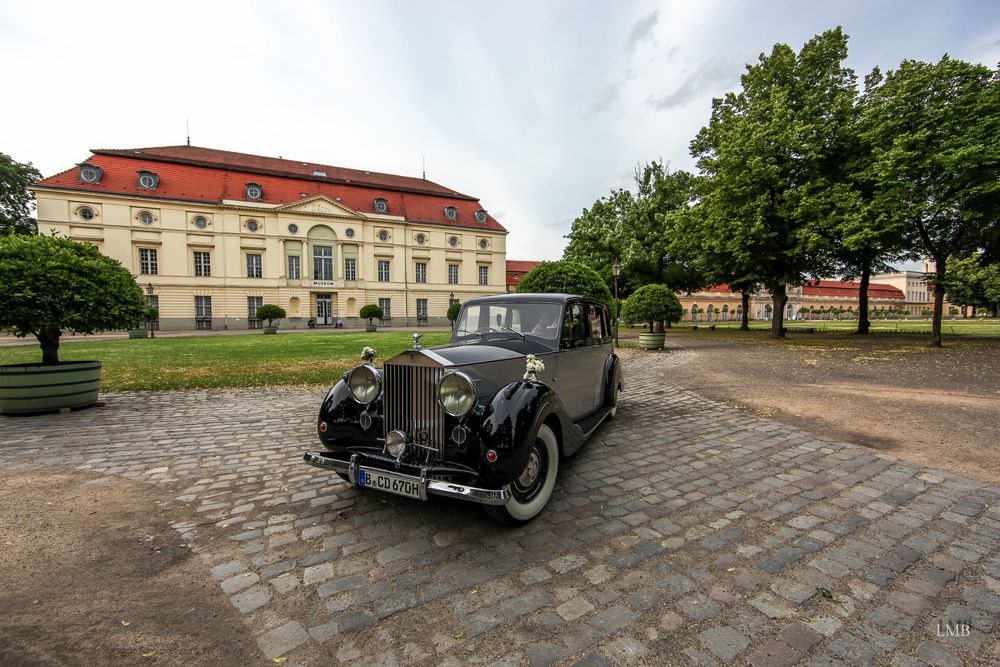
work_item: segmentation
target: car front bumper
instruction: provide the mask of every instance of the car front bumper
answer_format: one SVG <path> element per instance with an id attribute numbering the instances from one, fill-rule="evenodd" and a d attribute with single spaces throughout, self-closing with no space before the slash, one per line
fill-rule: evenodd
<path id="1" fill-rule="evenodd" d="M 510 497 L 509 489 L 485 489 L 439 480 L 426 478 L 426 473 L 419 477 L 400 473 L 382 468 L 377 468 L 380 472 L 418 485 L 421 490 L 421 499 L 426 500 L 428 494 L 438 495 L 486 505 L 504 505 Z M 347 476 L 352 484 L 357 485 L 358 454 L 353 454 L 350 461 L 344 461 L 320 452 L 311 451 L 304 454 L 305 462 L 316 467 L 330 470 Z"/>

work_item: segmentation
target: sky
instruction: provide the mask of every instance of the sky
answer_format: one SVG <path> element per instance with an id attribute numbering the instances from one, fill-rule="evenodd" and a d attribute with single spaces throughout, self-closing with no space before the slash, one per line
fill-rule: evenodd
<path id="1" fill-rule="evenodd" d="M 848 63 L 862 79 L 874 66 L 892 70 L 905 58 L 934 61 L 945 55 L 994 66 L 1000 61 L 1000 2 L 847 1 L 831 2 L 515 0 L 500 2 L 375 0 L 256 2 L 61 2 L 0 0 L 0 91 L 0 150 L 50 176 L 88 158 L 90 148 L 131 148 L 185 143 L 188 123 L 194 145 L 419 177 L 425 163 L 427 179 L 476 197 L 509 230 L 508 259 L 560 259 L 573 219 L 613 189 L 630 185 L 637 165 L 661 159 L 675 169 L 695 170 L 688 143 L 709 119 L 712 99 L 738 89 L 743 68 L 780 41 L 798 50 L 811 36 L 840 25 L 850 37 Z"/>

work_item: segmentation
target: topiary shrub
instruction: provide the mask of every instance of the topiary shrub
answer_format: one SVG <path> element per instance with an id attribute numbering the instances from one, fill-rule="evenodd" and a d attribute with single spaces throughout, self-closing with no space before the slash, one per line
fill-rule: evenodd
<path id="1" fill-rule="evenodd" d="M 373 319 L 381 319 L 384 315 L 383 311 L 377 304 L 367 304 L 361 308 L 359 315 L 362 319 L 367 319 L 370 326 L 374 326 Z"/>
<path id="2" fill-rule="evenodd" d="M 86 334 L 140 326 L 148 321 L 150 312 L 146 297 L 131 274 L 117 261 L 102 254 L 93 246 L 57 236 L 12 235 L 0 237 L 0 328 L 18 337 L 35 335 L 42 349 L 42 365 L 58 364 L 59 339 L 64 331 Z"/>
<path id="3" fill-rule="evenodd" d="M 282 319 L 286 317 L 286 311 L 282 308 L 273 304 L 264 304 L 257 308 L 257 318 L 263 320 L 267 320 L 267 326 L 272 327 L 273 320 Z"/>
<path id="4" fill-rule="evenodd" d="M 447 313 L 447 317 L 450 322 L 454 323 L 458 316 L 461 310 L 462 304 L 457 302 L 451 304 L 448 308 Z"/>
<path id="5" fill-rule="evenodd" d="M 613 307 L 614 302 L 610 289 L 598 273 L 586 265 L 568 260 L 544 262 L 523 276 L 518 285 L 517 293 L 560 293 L 575 294 L 591 298 Z"/>
<path id="6" fill-rule="evenodd" d="M 671 322 L 679 322 L 683 315 L 684 311 L 677 296 L 663 284 L 652 284 L 641 287 L 626 300 L 622 308 L 622 319 L 626 322 L 632 324 L 645 321 L 649 326 L 649 330 L 653 331 L 653 323 L 662 321 Z"/>

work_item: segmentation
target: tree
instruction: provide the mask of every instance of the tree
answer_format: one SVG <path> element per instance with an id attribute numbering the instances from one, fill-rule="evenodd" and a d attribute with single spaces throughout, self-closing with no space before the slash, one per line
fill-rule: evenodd
<path id="1" fill-rule="evenodd" d="M 951 256 L 948 260 L 948 269 L 943 285 L 947 293 L 949 301 L 960 305 L 986 308 L 995 318 L 1000 297 L 1000 264 L 984 264 L 982 253 L 973 253 L 966 257 Z"/>
<path id="2" fill-rule="evenodd" d="M 722 254 L 733 256 L 747 277 L 759 279 L 772 294 L 772 338 L 782 338 L 787 286 L 801 284 L 807 277 L 825 274 L 833 267 L 828 231 L 839 214 L 844 191 L 842 168 L 856 92 L 854 71 L 842 65 L 847 53 L 847 37 L 839 27 L 810 39 L 797 55 L 788 45 L 776 44 L 769 54 L 761 54 L 757 63 L 749 66 L 741 79 L 742 91 L 714 100 L 710 121 L 691 142 L 691 151 L 706 179 L 701 204 L 706 207 L 704 238 L 715 238 Z"/>
<path id="3" fill-rule="evenodd" d="M 868 122 L 865 139 L 872 147 L 873 158 L 869 173 L 876 188 L 875 203 L 881 215 L 895 216 L 904 223 L 904 239 L 909 249 L 934 260 L 934 307 L 931 346 L 941 347 L 941 321 L 949 255 L 965 256 L 994 241 L 999 233 L 996 212 L 1000 203 L 1000 133 L 1000 74 L 996 69 L 943 57 L 936 65 L 907 59 L 868 94 Z"/>
<path id="4" fill-rule="evenodd" d="M 26 234 L 36 233 L 37 227 L 35 220 L 31 216 L 31 205 L 34 197 L 28 188 L 41 179 L 41 174 L 29 163 L 24 164 L 16 162 L 8 155 L 0 153 L 0 236 L 17 233 Z"/>
<path id="5" fill-rule="evenodd" d="M 138 327 L 147 321 L 149 306 L 145 295 L 131 274 L 117 261 L 101 254 L 95 247 L 62 237 L 15 234 L 0 238 L 0 328 L 18 337 L 34 335 L 42 348 L 42 365 L 58 364 L 59 339 L 64 331 L 87 334 L 110 330 Z"/>
<path id="6" fill-rule="evenodd" d="M 374 326 L 373 319 L 380 319 L 384 317 L 384 312 L 377 304 L 367 304 L 360 309 L 359 316 L 363 319 L 367 319 L 370 326 Z"/>
<path id="7" fill-rule="evenodd" d="M 621 316 L 624 321 L 633 324 L 637 322 L 644 322 L 649 324 L 649 332 L 653 332 L 653 322 L 679 322 L 683 315 L 683 309 L 677 295 L 666 286 L 659 284 L 650 284 L 640 288 L 627 298 L 622 308 Z"/>
<path id="8" fill-rule="evenodd" d="M 453 323 L 457 318 L 461 310 L 462 304 L 457 301 L 449 305 L 447 312 L 447 319 Z"/>
<path id="9" fill-rule="evenodd" d="M 274 304 L 264 304 L 257 308 L 256 315 L 258 319 L 267 320 L 267 327 L 273 327 L 273 320 L 281 319 L 286 317 L 286 313 L 284 309 Z"/>
<path id="10" fill-rule="evenodd" d="M 517 288 L 518 293 L 561 293 L 576 294 L 591 298 L 613 307 L 614 299 L 606 283 L 594 270 L 584 264 L 567 260 L 543 262 L 522 277 Z"/>

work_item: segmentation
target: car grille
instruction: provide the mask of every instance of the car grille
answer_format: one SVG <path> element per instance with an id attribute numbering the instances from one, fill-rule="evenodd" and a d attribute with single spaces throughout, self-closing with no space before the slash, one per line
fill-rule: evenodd
<path id="1" fill-rule="evenodd" d="M 400 430 L 406 433 L 416 442 L 436 449 L 439 454 L 443 451 L 444 437 L 444 413 L 436 401 L 437 387 L 444 373 L 443 368 L 399 365 L 392 364 L 384 367 L 384 387 L 385 435 L 394 430 Z"/>

